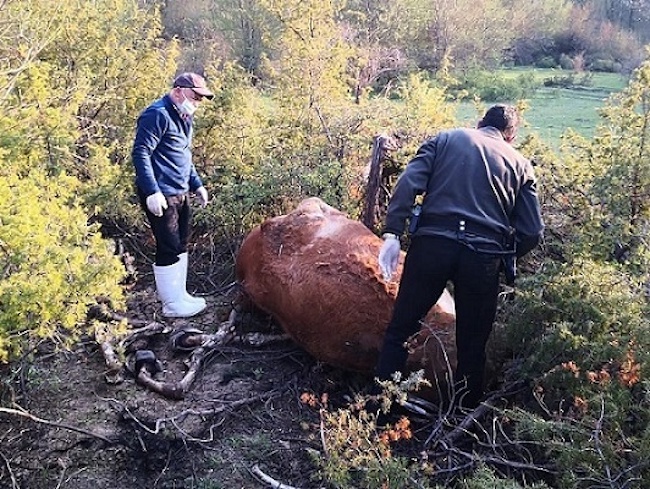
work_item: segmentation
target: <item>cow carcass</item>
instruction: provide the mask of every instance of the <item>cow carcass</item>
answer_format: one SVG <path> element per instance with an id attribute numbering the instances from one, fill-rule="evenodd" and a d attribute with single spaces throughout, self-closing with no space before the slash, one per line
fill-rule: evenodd
<path id="1" fill-rule="evenodd" d="M 390 319 L 404 260 L 403 252 L 396 274 L 390 282 L 384 282 L 376 260 L 383 241 L 363 225 L 317 198 L 305 199 L 292 213 L 268 219 L 251 231 L 242 244 L 236 260 L 236 275 L 245 292 L 254 304 L 271 315 L 294 341 L 317 359 L 333 366 L 364 372 L 373 372 L 385 330 Z M 434 373 L 443 374 L 455 367 L 455 311 L 453 298 L 446 290 L 424 320 L 425 325 L 411 344 L 408 366 L 409 371 L 424 368 L 430 378 Z"/>

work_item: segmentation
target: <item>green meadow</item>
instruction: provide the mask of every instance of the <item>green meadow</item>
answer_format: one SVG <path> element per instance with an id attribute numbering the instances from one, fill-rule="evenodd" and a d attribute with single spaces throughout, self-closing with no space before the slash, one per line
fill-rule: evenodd
<path id="1" fill-rule="evenodd" d="M 628 77 L 617 73 L 602 73 L 574 74 L 577 85 L 544 87 L 544 81 L 555 78 L 563 79 L 572 75 L 570 71 L 555 69 L 529 69 L 512 69 L 502 70 L 498 73 L 504 77 L 515 77 L 532 72 L 539 86 L 530 97 L 526 98 L 528 108 L 524 115 L 525 125 L 520 131 L 520 136 L 535 133 L 554 148 L 559 147 L 561 136 L 567 129 L 571 128 L 585 137 L 591 137 L 600 122 L 598 110 L 603 107 L 606 101 L 611 94 L 621 90 L 627 85 Z M 474 125 L 480 116 L 473 102 L 465 101 L 458 106 L 457 119 L 460 125 Z M 485 102 L 485 107 L 491 103 Z"/>

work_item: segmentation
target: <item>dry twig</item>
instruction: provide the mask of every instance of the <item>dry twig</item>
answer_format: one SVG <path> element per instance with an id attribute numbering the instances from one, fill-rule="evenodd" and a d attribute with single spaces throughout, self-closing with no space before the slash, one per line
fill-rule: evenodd
<path id="1" fill-rule="evenodd" d="M 0 413 L 20 416 L 31 420 L 38 423 L 54 427 L 61 428 L 96 438 L 97 438 L 109 444 L 113 444 L 115 442 L 103 436 L 87 430 L 63 423 L 54 422 L 40 418 L 24 410 L 7 408 L 0 407 Z"/>
<path id="2" fill-rule="evenodd" d="M 3 462 L 4 462 L 8 472 L 12 483 L 12 489 L 20 489 L 20 487 L 10 465 L 9 461 L 1 451 L 0 454 L 0 458 L 2 458 Z"/>
<path id="3" fill-rule="evenodd" d="M 286 485 L 280 482 L 266 474 L 261 470 L 257 464 L 252 467 L 251 472 L 259 478 L 265 483 L 269 485 L 273 489 L 298 489 L 293 486 Z"/>
<path id="4" fill-rule="evenodd" d="M 217 408 L 200 410 L 192 409 L 185 410 L 171 417 L 157 419 L 155 422 L 143 421 L 136 417 L 129 408 L 118 401 L 113 399 L 108 400 L 119 405 L 124 413 L 141 428 L 150 434 L 156 435 L 168 425 L 172 426 L 184 436 L 186 441 L 205 443 L 213 441 L 214 437 L 212 431 L 213 427 L 210 428 L 210 437 L 206 439 L 198 439 L 187 433 L 178 424 L 188 416 L 194 416 L 201 417 L 212 416 L 250 404 L 265 400 L 271 397 L 274 392 L 267 392 L 256 396 L 231 402 L 223 406 Z M 153 423 L 154 427 L 150 428 Z"/>

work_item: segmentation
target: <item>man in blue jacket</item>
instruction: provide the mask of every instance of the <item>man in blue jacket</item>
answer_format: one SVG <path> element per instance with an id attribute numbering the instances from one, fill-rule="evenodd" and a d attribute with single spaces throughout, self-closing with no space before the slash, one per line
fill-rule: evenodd
<path id="1" fill-rule="evenodd" d="M 175 78 L 172 89 L 164 96 L 147 107 L 139 116 L 132 154 L 133 163 L 135 167 L 137 192 L 142 206 L 150 223 L 156 242 L 154 273 L 157 291 L 162 304 L 162 314 L 167 317 L 191 317 L 206 308 L 205 300 L 188 294 L 186 288 L 188 260 L 187 243 L 191 220 L 190 194 L 194 192 L 203 208 L 209 203 L 208 194 L 193 164 L 191 150 L 194 113 L 204 99 L 212 99 L 214 94 L 208 89 L 204 77 L 188 71 Z"/>
<path id="2" fill-rule="evenodd" d="M 403 369 L 408 355 L 404 346 L 405 340 L 420 330 L 420 321 L 439 298 L 448 281 L 452 281 L 456 308 L 457 368 L 455 374 L 457 400 L 465 407 L 475 407 L 482 397 L 486 346 L 496 314 L 500 271 L 504 262 L 512 276 L 515 258 L 525 254 L 538 245 L 544 231 L 536 188 L 536 181 L 531 163 L 512 147 L 518 128 L 518 114 L 513 106 L 498 104 L 488 110 L 476 129 L 456 129 L 442 132 L 422 145 L 398 180 L 388 207 L 383 236 L 384 240 L 378 259 L 384 278 L 388 281 L 396 270 L 400 251 L 400 238 L 410 217 L 416 195 L 424 193 L 417 229 L 411 229 L 411 243 L 407 253 L 392 318 L 387 329 L 375 373 L 380 380 L 390 379 L 392 374 Z"/>

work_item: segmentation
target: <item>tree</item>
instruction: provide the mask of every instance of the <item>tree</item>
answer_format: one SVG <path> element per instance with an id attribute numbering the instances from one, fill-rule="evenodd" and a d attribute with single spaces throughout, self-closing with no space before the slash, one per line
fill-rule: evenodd
<path id="1" fill-rule="evenodd" d="M 266 75 L 265 61 L 269 56 L 273 56 L 279 27 L 274 19 L 258 0 L 223 0 L 219 2 L 213 2 L 210 11 L 213 24 L 226 40 L 231 51 L 230 59 L 236 60 L 243 68 L 258 78 L 263 79 Z"/>
<path id="2" fill-rule="evenodd" d="M 504 8 L 502 0 L 433 0 L 420 15 L 426 16 L 422 21 L 410 26 L 414 33 L 409 51 L 418 62 L 418 66 L 431 70 L 438 69 L 446 58 L 450 58 L 456 67 L 481 66 L 494 66 L 503 60 L 505 53 L 515 34 L 508 28 L 510 13 Z"/>
<path id="3" fill-rule="evenodd" d="M 88 305 L 102 295 L 119 307 L 123 298 L 119 283 L 123 270 L 110 245 L 102 239 L 98 226 L 89 224 L 89 218 L 100 210 L 107 214 L 109 209 L 123 214 L 129 206 L 125 192 L 133 193 L 130 173 L 125 164 L 137 111 L 166 85 L 175 69 L 173 43 L 167 52 L 159 38 L 160 26 L 156 16 L 139 9 L 135 0 L 82 1 L 27 0 L 0 2 L 0 91 L 4 109 L 0 117 L 0 186 L 4 192 L 0 209 L 3 278 L 0 288 L 0 361 L 5 361 L 22 346 L 20 338 L 47 337 L 62 340 L 80 334 Z"/>
<path id="4" fill-rule="evenodd" d="M 601 113 L 603 120 L 589 152 L 589 158 L 593 165 L 596 176 L 592 191 L 598 202 L 599 215 L 607 230 L 605 234 L 610 241 L 611 251 L 616 243 L 629 246 L 633 254 L 632 259 L 642 273 L 646 275 L 650 259 L 650 250 L 647 245 L 650 229 L 650 59 L 646 59 L 642 65 L 635 70 L 627 87 L 621 92 L 613 96 Z"/>

